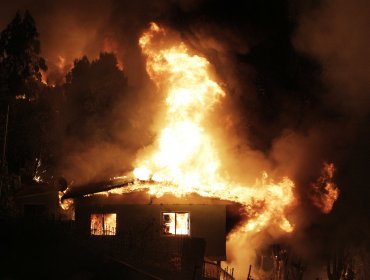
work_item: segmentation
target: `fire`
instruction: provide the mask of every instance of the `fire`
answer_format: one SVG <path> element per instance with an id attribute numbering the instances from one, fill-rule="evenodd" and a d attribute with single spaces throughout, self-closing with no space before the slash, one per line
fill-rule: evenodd
<path id="1" fill-rule="evenodd" d="M 40 72 L 41 74 L 41 83 L 45 85 L 48 85 L 47 77 L 47 73 L 46 72 L 41 70 Z"/>
<path id="2" fill-rule="evenodd" d="M 64 70 L 66 66 L 66 61 L 65 57 L 61 56 L 63 55 L 58 55 L 58 61 L 56 63 L 57 68 L 61 71 L 65 71 Z"/>
<path id="3" fill-rule="evenodd" d="M 146 70 L 159 89 L 166 94 L 165 105 L 165 121 L 151 152 L 139 156 L 134 174 L 138 180 L 147 180 L 151 182 L 142 185 L 139 181 L 121 191 L 126 192 L 141 189 L 147 189 L 150 194 L 159 197 L 166 193 L 171 193 L 177 196 L 183 196 L 194 192 L 205 197 L 212 197 L 236 202 L 245 206 L 248 212 L 256 214 L 249 217 L 248 222 L 242 227 L 246 231 L 258 232 L 271 224 L 279 226 L 284 231 L 289 232 L 294 229 L 285 216 L 285 210 L 294 200 L 293 190 L 294 186 L 293 182 L 287 178 L 276 184 L 269 179 L 266 173 L 252 186 L 245 186 L 239 183 L 226 180 L 222 171 L 222 163 L 220 159 L 214 138 L 207 129 L 209 126 L 208 119 L 217 104 L 221 102 L 226 93 L 211 75 L 210 63 L 203 57 L 191 53 L 184 43 L 168 39 L 167 31 L 153 22 L 148 31 L 143 34 L 139 41 L 142 50 L 147 59 Z"/>
<path id="4" fill-rule="evenodd" d="M 183 235 L 188 234 L 188 225 L 189 215 L 188 213 L 184 213 L 182 214 L 178 213 L 177 215 L 176 213 L 176 233 Z"/>
<path id="5" fill-rule="evenodd" d="M 114 213 L 106 213 L 102 214 L 91 214 L 90 220 L 91 220 L 90 228 L 91 230 L 91 235 L 115 235 L 116 233 L 116 216 L 118 216 Z"/>
<path id="6" fill-rule="evenodd" d="M 168 235 L 188 235 L 189 233 L 189 213 L 181 213 L 172 212 L 168 213 L 163 213 L 163 234 Z"/>
<path id="7" fill-rule="evenodd" d="M 46 172 L 46 170 L 41 170 L 41 166 L 42 164 L 41 159 L 37 158 L 36 159 L 37 164 L 36 168 L 35 173 L 33 177 L 33 180 L 38 183 L 44 182 L 43 181 L 42 174 Z"/>
<path id="8" fill-rule="evenodd" d="M 324 163 L 321 171 L 321 175 L 314 184 L 311 185 L 312 192 L 311 199 L 314 205 L 322 212 L 327 214 L 331 211 L 335 202 L 339 196 L 339 189 L 333 181 L 334 171 L 335 173 L 335 168 L 333 163 L 327 164 L 329 163 Z"/>
<path id="9" fill-rule="evenodd" d="M 144 180 L 142 181 L 149 180 L 150 178 L 150 170 L 144 166 L 142 167 L 136 168 L 133 173 L 134 173 L 134 176 L 140 180 Z"/>
<path id="10" fill-rule="evenodd" d="M 64 210 L 69 210 L 74 203 L 74 200 L 72 199 L 62 199 L 67 190 L 63 191 L 59 191 L 58 194 L 59 202 L 59 206 Z"/>
<path id="11" fill-rule="evenodd" d="M 117 65 L 120 70 L 122 70 L 124 69 L 124 65 L 122 60 L 120 56 L 117 54 L 119 53 L 118 48 L 118 44 L 116 40 L 114 38 L 114 34 L 106 34 L 106 35 L 103 40 L 102 45 L 101 51 L 104 52 L 110 53 L 114 53 L 117 57 Z"/>

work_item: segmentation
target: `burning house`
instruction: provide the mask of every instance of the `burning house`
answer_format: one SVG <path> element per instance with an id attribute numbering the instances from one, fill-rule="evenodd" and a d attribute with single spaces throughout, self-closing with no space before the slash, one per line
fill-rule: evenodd
<path id="1" fill-rule="evenodd" d="M 220 262 L 226 260 L 226 220 L 227 208 L 232 203 L 218 199 L 206 198 L 194 195 L 179 198 L 169 194 L 157 198 L 144 191 L 138 191 L 126 193 L 117 193 L 120 187 L 119 181 L 112 183 L 105 187 L 103 192 L 93 191 L 100 184 L 96 184 L 91 188 L 75 188 L 65 194 L 64 199 L 69 199 L 73 198 L 75 210 L 75 231 L 93 247 L 119 259 L 124 260 L 156 275 L 161 275 L 171 273 L 180 273 L 184 279 L 195 273 L 201 277 L 206 276 L 214 280 L 222 274 L 229 279 L 233 279 L 232 275 L 221 269 Z M 131 185 L 125 184 L 122 189 Z"/>
<path id="2" fill-rule="evenodd" d="M 150 268 L 154 275 L 162 275 L 160 269 L 174 267 L 187 275 L 184 279 L 191 279 L 190 275 L 200 273 L 198 278 L 210 271 L 215 271 L 216 279 L 222 272 L 226 277 L 233 278 L 217 265 L 226 258 L 226 210 L 229 203 L 240 205 L 244 211 L 249 213 L 248 219 L 237 229 L 241 232 L 259 232 L 272 224 L 281 233 L 293 231 L 294 226 L 286 217 L 286 210 L 294 201 L 294 184 L 288 177 L 280 177 L 276 184 L 264 171 L 253 186 L 232 179 L 224 167 L 216 139 L 210 124 L 211 112 L 226 94 L 223 88 L 214 79 L 209 63 L 206 58 L 193 54 L 179 38 L 172 38 L 164 28 L 152 22 L 149 28 L 139 39 L 139 44 L 146 59 L 146 71 L 160 92 L 166 93 L 162 122 L 158 121 L 159 128 L 151 145 L 139 151 L 133 165 L 132 179 L 121 177 L 112 179 L 108 182 L 95 184 L 88 191 L 82 186 L 73 188 L 64 195 L 64 199 L 74 198 L 75 204 L 76 230 L 88 240 L 89 244 L 138 266 L 145 264 L 146 269 Z M 176 276 L 166 278 L 177 279 Z"/>
<path id="3" fill-rule="evenodd" d="M 21 249 L 17 252 L 10 246 L 1 263 L 24 252 L 42 252 L 42 248 L 51 248 L 45 257 L 60 256 L 64 248 L 55 248 L 49 244 L 70 244 L 70 255 L 85 250 L 82 260 L 93 251 L 102 257 L 89 262 L 89 271 L 93 276 L 96 264 L 105 263 L 108 257 L 164 279 L 199 279 L 217 271 L 211 278 L 255 277 L 259 279 L 301 279 L 303 274 L 310 279 L 338 278 L 355 279 L 369 267 L 367 188 L 369 110 L 367 67 L 364 63 L 368 53 L 361 30 L 366 30 L 368 4 L 336 0 L 333 4 L 298 1 L 198 1 L 161 1 L 156 4 L 114 0 L 89 3 L 61 3 L 31 8 L 36 20 L 27 12 L 17 12 L 16 17 L 0 34 L 0 89 L 3 111 L 0 115 L 0 134 L 2 149 L 0 180 L 0 217 L 20 217 L 19 238 L 10 227 L 2 226 L 17 243 L 26 234 L 25 227 L 30 225 L 27 243 L 34 243 L 33 250 Z M 20 11 L 30 8 L 29 0 L 3 8 L 3 24 L 17 6 Z M 66 180 L 63 189 L 48 183 L 62 176 Z M 42 225 L 45 233 L 38 243 L 33 242 Z M 236 267 L 235 273 L 226 274 L 220 267 Z M 49 225 L 55 229 L 55 237 L 50 234 Z M 349 44 L 339 44 L 344 37 Z M 14 258 L 17 270 L 20 262 Z"/>

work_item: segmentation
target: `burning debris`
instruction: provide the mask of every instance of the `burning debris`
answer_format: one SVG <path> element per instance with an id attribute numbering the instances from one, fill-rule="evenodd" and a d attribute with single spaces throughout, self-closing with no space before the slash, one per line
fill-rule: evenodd
<path id="1" fill-rule="evenodd" d="M 69 198 L 63 198 L 67 190 L 63 191 L 59 191 L 58 193 L 59 201 L 59 206 L 64 210 L 68 210 L 72 207 L 74 203 L 73 199 Z"/>
<path id="2" fill-rule="evenodd" d="M 331 211 L 335 202 L 338 198 L 340 192 L 337 186 L 333 181 L 333 178 L 335 170 L 334 164 L 330 163 L 324 163 L 322 168 L 320 177 L 318 178 L 316 182 L 311 185 L 311 189 L 312 191 L 311 195 L 311 199 L 314 205 L 321 211 L 326 214 Z"/>
<path id="3" fill-rule="evenodd" d="M 34 181 L 38 183 L 43 182 L 43 178 L 42 177 L 46 172 L 46 170 L 45 169 L 41 169 L 42 163 L 40 158 L 36 158 L 36 166 L 33 178 Z"/>

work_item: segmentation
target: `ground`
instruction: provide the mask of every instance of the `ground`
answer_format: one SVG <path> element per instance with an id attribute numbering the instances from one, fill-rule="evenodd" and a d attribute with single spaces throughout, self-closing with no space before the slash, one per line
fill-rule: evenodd
<path id="1" fill-rule="evenodd" d="M 0 235 L 0 280 L 11 279 L 153 279 L 137 272 L 122 264 L 108 258 L 100 252 L 94 252 L 94 250 L 87 248 L 81 240 L 76 239 L 70 232 L 70 225 L 66 224 L 37 221 L 1 220 L 0 225 L 1 230 Z"/>

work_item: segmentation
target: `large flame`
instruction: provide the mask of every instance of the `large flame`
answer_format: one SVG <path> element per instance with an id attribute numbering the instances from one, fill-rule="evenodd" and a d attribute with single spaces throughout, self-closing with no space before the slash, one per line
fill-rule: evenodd
<path id="1" fill-rule="evenodd" d="M 152 23 L 150 31 L 144 34 L 140 41 L 140 45 L 147 56 L 147 70 L 150 76 L 156 83 L 160 89 L 165 90 L 167 94 L 166 103 L 167 107 L 165 127 L 161 130 L 157 143 L 157 151 L 140 162 L 141 167 L 148 170 L 156 181 L 168 181 L 181 185 L 181 189 L 187 192 L 187 188 L 194 186 L 209 186 L 212 182 L 212 188 L 216 188 L 215 182 L 220 181 L 215 178 L 221 162 L 217 156 L 212 138 L 207 134 L 204 125 L 205 118 L 217 101 L 225 94 L 218 84 L 211 79 L 208 73 L 208 61 L 204 58 L 194 55 L 189 55 L 187 48 L 182 43 L 157 50 L 154 45 L 153 40 L 158 36 L 164 35 L 164 30 Z"/>
<path id="2" fill-rule="evenodd" d="M 167 192 L 179 196 L 195 193 L 205 197 L 214 197 L 239 203 L 245 206 L 249 216 L 248 222 L 242 227 L 247 231 L 258 231 L 272 224 L 278 225 L 281 229 L 287 232 L 292 231 L 293 227 L 284 215 L 287 206 L 291 205 L 294 200 L 293 191 L 294 184 L 290 179 L 285 178 L 277 184 L 273 183 L 264 171 L 261 179 L 256 180 L 256 184 L 252 186 L 245 186 L 229 180 L 225 180 L 221 173 L 222 166 L 214 138 L 207 129 L 207 118 L 215 106 L 225 95 L 224 91 L 211 75 L 209 62 L 203 57 L 191 54 L 184 43 L 169 40 L 165 30 L 153 22 L 148 31 L 143 34 L 139 41 L 142 50 L 147 59 L 146 69 L 150 77 L 161 91 L 166 93 L 166 103 L 165 122 L 151 151 L 139 157 L 134 174 L 140 180 L 153 180 L 153 184 L 142 186 L 136 184 L 125 190 L 128 191 L 146 187 L 152 195 L 160 196 Z"/>

